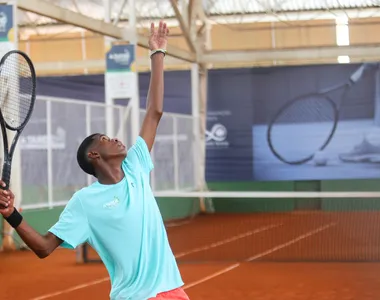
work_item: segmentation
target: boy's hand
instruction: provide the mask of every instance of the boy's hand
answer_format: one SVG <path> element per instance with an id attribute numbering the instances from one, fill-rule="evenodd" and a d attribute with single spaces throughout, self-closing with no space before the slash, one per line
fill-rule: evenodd
<path id="1" fill-rule="evenodd" d="M 154 24 L 155 23 L 151 23 L 151 25 L 149 43 L 150 50 L 154 50 L 161 49 L 166 50 L 167 44 L 167 38 L 169 33 L 169 29 L 167 28 L 167 24 L 162 21 L 161 20 L 157 29 Z"/>
<path id="2" fill-rule="evenodd" d="M 5 218 L 9 217 L 13 212 L 14 210 L 14 195 L 12 191 L 10 190 L 4 190 L 0 189 L 0 214 Z M 6 186 L 4 182 L 1 179 L 0 181 L 0 185 L 4 187 Z"/>

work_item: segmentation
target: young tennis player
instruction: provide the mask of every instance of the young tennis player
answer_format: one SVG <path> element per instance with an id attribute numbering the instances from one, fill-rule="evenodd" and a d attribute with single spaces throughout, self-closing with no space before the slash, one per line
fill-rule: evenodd
<path id="1" fill-rule="evenodd" d="M 14 196 L 11 190 L 0 192 L 0 205 L 6 206 L 0 212 L 30 248 L 40 258 L 48 257 L 59 245 L 72 249 L 87 241 L 97 252 L 108 270 L 112 286 L 109 299 L 116 300 L 175 299 L 180 300 L 189 299 L 182 288 L 183 282 L 169 243 L 161 215 L 149 184 L 149 174 L 153 167 L 149 152 L 153 146 L 157 127 L 162 116 L 164 83 L 163 72 L 165 51 L 167 43 L 168 29 L 165 23 L 160 22 L 158 29 L 152 24 L 149 43 L 151 51 L 151 78 L 146 113 L 138 139 L 127 152 L 125 147 L 118 139 L 111 139 L 103 134 L 94 134 L 86 138 L 79 147 L 77 154 L 77 160 L 83 171 L 96 177 L 98 181 L 76 192 L 65 208 L 56 224 L 45 235 L 41 235 L 29 226 L 13 206 Z"/>

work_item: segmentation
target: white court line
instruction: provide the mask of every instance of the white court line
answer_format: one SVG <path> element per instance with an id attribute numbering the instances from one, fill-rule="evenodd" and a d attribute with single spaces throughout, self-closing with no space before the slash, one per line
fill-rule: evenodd
<path id="1" fill-rule="evenodd" d="M 176 258 L 178 258 L 191 254 L 202 251 L 208 250 L 237 240 L 268 230 L 283 225 L 282 223 L 280 224 L 274 224 L 253 230 L 234 236 L 230 238 L 226 239 L 204 246 L 200 247 L 184 252 L 175 255 Z"/>
<path id="2" fill-rule="evenodd" d="M 228 272 L 240 266 L 240 263 L 236 263 L 236 264 L 230 266 L 224 269 L 212 274 L 197 281 L 191 283 L 184 286 L 183 289 L 188 289 L 192 287 L 202 283 L 218 276 Z"/>
<path id="3" fill-rule="evenodd" d="M 249 258 L 245 261 L 252 261 L 258 259 L 281 249 L 289 246 L 299 241 L 326 229 L 337 224 L 335 223 L 331 223 L 324 226 L 318 228 L 300 236 L 288 242 L 275 247 L 271 249 Z M 85 288 L 102 283 L 103 282 L 109 281 L 109 276 L 101 279 L 83 284 L 64 290 L 59 291 L 54 293 L 44 295 L 36 298 L 30 299 L 31 300 L 43 300 L 64 294 L 69 293 L 73 291 Z M 226 268 L 212 274 L 197 281 L 188 284 L 183 286 L 183 289 L 188 289 L 195 286 L 235 269 L 241 265 L 241 263 L 237 263 L 232 265 L 231 265 Z M 271 226 L 276 226 L 275 224 Z"/>
<path id="4" fill-rule="evenodd" d="M 166 224 L 165 225 L 166 228 L 170 228 L 177 227 L 185 225 L 192 223 L 192 220 L 186 220 L 184 221 L 178 222 L 174 222 Z"/>
<path id="5" fill-rule="evenodd" d="M 109 281 L 109 277 L 106 277 L 104 278 L 90 282 L 84 284 L 78 285 L 68 289 L 59 291 L 54 293 L 47 294 L 42 296 L 31 299 L 29 300 L 42 300 L 50 298 L 64 294 L 69 293 L 73 291 L 85 288 L 91 286 L 99 284 L 104 282 Z"/>
<path id="6" fill-rule="evenodd" d="M 180 253 L 174 257 L 178 258 L 194 253 L 206 250 L 220 246 L 230 242 L 232 242 L 245 237 L 258 233 L 277 227 L 283 225 L 282 223 L 278 224 L 274 224 L 263 227 L 243 233 L 244 234 L 237 235 L 230 238 L 201 247 L 193 249 L 189 251 Z M 38 297 L 29 300 L 42 300 L 50 298 L 64 294 L 69 293 L 76 290 L 81 289 L 101 283 L 109 280 L 108 276 L 107 278 L 104 278 L 84 284 L 80 285 L 64 290 L 49 294 Z M 206 280 L 208 280 L 221 274 L 216 273 L 211 275 L 211 277 Z M 196 286 L 196 282 L 191 284 Z M 225 272 L 225 269 L 219 272 Z M 232 269 L 231 266 L 227 269 Z M 239 264 L 236 265 L 239 266 Z"/>
<path id="7" fill-rule="evenodd" d="M 273 248 L 246 259 L 247 262 L 253 261 L 268 255 L 281 249 L 289 246 L 295 243 L 308 237 L 316 234 L 322 231 L 327 229 L 332 226 L 336 225 L 336 223 L 331 223 L 326 225 L 319 227 L 314 230 L 310 231 L 305 234 L 301 235 L 294 239 L 290 240 L 290 241 L 279 245 Z M 205 282 L 211 279 L 226 273 L 234 269 L 235 269 L 241 265 L 241 263 L 236 263 L 226 268 L 201 279 L 191 283 L 184 286 L 183 289 L 188 289 L 195 286 Z"/>
<path id="8" fill-rule="evenodd" d="M 336 225 L 336 223 L 331 223 L 324 226 L 322 226 L 318 228 L 300 236 L 286 243 L 284 243 L 266 251 L 259 254 L 251 257 L 246 260 L 248 262 L 258 259 L 281 249 L 289 246 L 295 243 L 308 237 L 316 234 L 322 231 L 327 229 L 332 226 Z"/>

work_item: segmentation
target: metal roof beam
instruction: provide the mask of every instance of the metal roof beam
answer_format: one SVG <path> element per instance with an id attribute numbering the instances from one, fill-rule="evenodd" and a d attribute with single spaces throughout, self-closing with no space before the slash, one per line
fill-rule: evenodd
<path id="1" fill-rule="evenodd" d="M 350 9 L 348 8 L 343 10 L 334 9 L 330 10 L 320 10 L 298 11 L 281 11 L 271 14 L 263 12 L 240 14 L 227 14 L 223 15 L 219 14 L 211 14 L 207 17 L 212 23 L 221 24 L 230 24 L 253 23 L 282 22 L 299 21 L 322 20 L 334 20 L 340 16 L 344 16 L 350 19 L 367 18 L 380 17 L 380 8 L 354 8 Z"/>
<path id="2" fill-rule="evenodd" d="M 250 13 L 242 15 L 240 14 L 221 15 L 217 14 L 217 15 L 206 16 L 203 10 L 198 10 L 201 12 L 200 19 L 197 23 L 202 24 L 202 20 L 208 19 L 213 25 L 222 24 L 236 24 L 259 23 L 270 23 L 272 22 L 281 24 L 281 23 L 285 22 L 282 27 L 287 27 L 286 22 L 318 20 L 335 20 L 337 16 L 347 16 L 351 19 L 373 18 L 380 17 L 380 9 L 368 8 L 361 9 L 353 9 L 325 11 L 311 11 L 289 12 L 284 13 L 282 12 L 277 12 L 276 15 L 263 13 Z M 168 18 L 164 18 L 164 20 L 169 26 L 174 27 L 179 26 L 178 20 L 173 17 Z M 149 27 L 150 23 L 153 19 L 141 17 L 138 27 Z M 50 27 L 59 27 L 59 25 L 49 24 L 39 24 L 39 28 Z M 24 24 L 23 28 L 34 28 L 36 24 Z M 118 24 L 126 24 L 127 20 L 120 20 Z M 188 11 L 195 13 L 196 5 Z M 193 3 L 198 1 L 196 0 L 190 0 Z"/>
<path id="3" fill-rule="evenodd" d="M 348 56 L 354 59 L 367 59 L 380 57 L 380 44 L 375 45 L 347 46 L 300 48 L 279 49 L 257 50 L 240 50 L 232 51 L 234 50 L 222 51 L 209 51 L 200 56 L 199 61 L 202 63 L 210 63 L 214 64 L 229 63 L 255 62 L 272 61 L 285 61 L 304 60 L 337 59 L 338 56 Z"/>
<path id="4" fill-rule="evenodd" d="M 37 72 L 64 71 L 76 70 L 83 69 L 94 70 L 105 69 L 106 65 L 105 60 L 76 60 L 74 61 L 66 61 L 44 62 L 38 62 L 34 63 Z M 167 57 L 165 61 L 165 65 L 169 67 L 183 64 L 185 63 L 181 60 L 171 57 Z M 137 57 L 137 65 L 142 68 L 150 68 L 151 63 L 149 58 L 145 58 Z"/>
<path id="5" fill-rule="evenodd" d="M 260 64 L 264 62 L 268 62 L 279 61 L 289 62 L 300 61 L 305 64 L 308 61 L 321 61 L 336 60 L 338 56 L 345 55 L 350 56 L 351 60 L 356 62 L 372 60 L 378 60 L 380 57 L 380 45 L 374 45 L 372 46 L 357 46 L 335 47 L 312 48 L 304 49 L 271 50 L 261 51 L 216 51 L 208 52 L 200 58 L 204 62 L 210 62 L 216 65 L 222 65 L 235 64 L 247 62 L 251 65 L 256 63 Z M 40 62 L 35 64 L 37 72 L 57 71 L 66 71 L 82 69 L 97 70 L 105 68 L 105 60 L 84 60 L 82 61 L 48 62 Z M 181 65 L 185 62 L 168 56 L 166 63 L 168 67 Z M 142 68 L 149 68 L 150 64 L 150 60 L 146 58 L 137 58 L 138 65 Z"/>
<path id="6" fill-rule="evenodd" d="M 192 39 L 191 36 L 188 24 L 186 23 L 184 18 L 183 18 L 181 13 L 178 7 L 177 2 L 176 0 L 170 0 L 172 6 L 179 23 L 180 27 L 186 42 L 188 46 L 192 53 L 196 53 L 196 49 Z"/>
<path id="7" fill-rule="evenodd" d="M 69 24 L 89 30 L 103 35 L 125 41 L 128 34 L 127 30 L 101 20 L 94 19 L 86 16 L 61 7 L 42 0 L 18 0 L 17 3 L 18 8 L 27 11 L 31 12 L 60 21 L 61 22 Z M 196 60 L 195 54 L 170 45 L 167 46 L 167 54 L 174 57 L 185 61 L 192 62 Z M 137 43 L 140 46 L 149 49 L 148 41 L 148 37 L 139 35 Z"/>

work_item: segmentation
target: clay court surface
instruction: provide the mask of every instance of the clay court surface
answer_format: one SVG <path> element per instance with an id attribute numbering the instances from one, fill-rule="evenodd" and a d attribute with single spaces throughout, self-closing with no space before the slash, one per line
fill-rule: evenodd
<path id="1" fill-rule="evenodd" d="M 380 225 L 377 213 L 323 214 L 298 213 L 300 214 L 265 214 L 261 216 L 241 215 L 229 216 L 217 215 L 197 218 L 191 222 L 168 227 L 168 232 L 173 249 L 180 263 L 180 267 L 185 283 L 185 289 L 191 299 L 277 299 L 339 300 L 352 299 L 364 300 L 371 299 L 380 299 L 380 284 L 379 239 L 377 235 Z M 50 257 L 44 260 L 39 260 L 30 252 L 20 252 L 8 254 L 1 254 L 0 277 L 2 284 L 0 300 L 83 299 L 108 299 L 110 287 L 106 270 L 101 263 L 77 264 L 74 251 L 59 249 Z"/>

